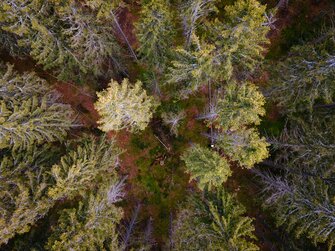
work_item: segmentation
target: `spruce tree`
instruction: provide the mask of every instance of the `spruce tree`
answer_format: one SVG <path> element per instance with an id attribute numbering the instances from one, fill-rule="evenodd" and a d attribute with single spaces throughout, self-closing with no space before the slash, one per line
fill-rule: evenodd
<path id="1" fill-rule="evenodd" d="M 51 182 L 51 178 L 49 173 L 50 167 L 55 160 L 54 159 L 57 154 L 57 149 L 48 145 L 43 145 L 43 147 L 32 146 L 29 150 L 21 151 L 2 151 L 0 157 L 1 161 L 0 166 L 0 181 L 1 185 L 0 198 L 0 245 L 6 243 L 16 234 L 27 233 L 37 220 L 42 218 L 46 215 L 50 208 L 54 206 L 54 201 L 48 197 L 47 192 Z"/>
<path id="2" fill-rule="evenodd" d="M 83 199 L 79 204 L 78 207 L 67 209 L 63 209 L 60 213 L 60 217 L 56 225 L 52 227 L 52 233 L 48 240 L 46 247 L 47 250 L 81 250 L 109 250 L 121 250 L 119 243 L 116 225 L 119 223 L 123 215 L 123 212 L 121 208 L 116 206 L 115 203 L 122 199 L 123 193 L 122 191 L 113 191 L 119 184 L 114 180 L 106 181 L 101 184 L 97 190 L 85 195 Z M 112 197 L 110 193 L 114 193 Z"/>
<path id="3" fill-rule="evenodd" d="M 227 179 L 232 173 L 228 161 L 223 157 L 222 157 L 216 152 L 200 146 L 201 145 L 194 145 L 185 152 L 184 153 L 181 158 L 185 163 L 187 172 L 191 174 L 191 179 L 194 179 L 198 181 L 198 185 L 201 190 L 206 188 L 210 189 L 214 187 L 220 187 Z"/>
<path id="4" fill-rule="evenodd" d="M 268 149 L 267 149 L 269 145 L 264 137 L 260 137 L 259 133 L 254 129 L 249 129 L 243 128 L 233 132 L 229 131 L 222 133 L 218 140 L 218 147 L 222 149 L 226 155 L 232 158 L 232 160 L 237 161 L 242 167 L 251 168 L 256 164 L 261 162 L 269 156 Z"/>
<path id="5" fill-rule="evenodd" d="M 0 91 L 1 95 L 0 100 L 0 149 L 9 147 L 18 148 L 27 148 L 34 144 L 40 144 L 47 142 L 62 141 L 66 136 L 68 131 L 73 125 L 73 112 L 70 106 L 60 103 L 56 93 L 51 91 L 44 81 L 32 73 L 27 73 L 19 74 L 13 71 L 12 66 L 8 66 L 7 71 L 0 73 Z"/>
<path id="6" fill-rule="evenodd" d="M 99 121 L 99 129 L 105 132 L 112 130 L 119 130 L 126 129 L 130 131 L 137 131 L 144 130 L 150 121 L 157 104 L 153 97 L 147 95 L 146 91 L 142 88 L 142 84 L 139 80 L 132 86 L 128 79 L 124 79 L 121 84 L 113 80 L 111 80 L 107 89 L 97 93 L 98 100 L 95 104 L 95 107 L 101 117 Z"/>
<path id="7" fill-rule="evenodd" d="M 52 166 L 51 173 L 55 184 L 48 190 L 48 195 L 54 200 L 58 200 L 66 198 L 72 198 L 79 194 L 83 195 L 88 190 L 97 183 L 102 176 L 107 175 L 114 176 L 114 171 L 113 167 L 115 167 L 117 157 L 120 153 L 119 149 L 115 147 L 115 142 L 112 141 L 107 143 L 104 137 L 103 137 L 98 141 L 91 137 L 79 143 L 75 149 L 70 151 L 60 159 L 59 163 Z"/>
<path id="8" fill-rule="evenodd" d="M 327 33 L 323 34 L 317 43 L 308 43 L 293 47 L 287 57 L 275 65 L 271 65 L 269 70 L 271 74 L 270 79 L 269 96 L 283 108 L 281 112 L 290 114 L 298 112 L 312 111 L 314 105 L 321 104 L 329 104 L 334 102 L 334 97 L 335 91 L 333 82 L 335 78 L 335 59 L 334 55 L 335 49 L 333 29 L 330 29 Z"/>
<path id="9" fill-rule="evenodd" d="M 289 231 L 294 232 L 297 238 L 304 236 L 312 240 L 315 245 L 319 243 L 327 243 L 329 251 L 333 249 L 335 236 L 334 224 L 335 208 L 334 199 L 333 179 L 326 180 L 320 177 L 306 176 L 303 171 L 299 171 L 292 174 L 289 169 L 282 170 L 283 176 L 273 175 L 267 172 L 258 172 L 259 176 L 264 184 L 264 191 L 266 195 L 265 205 L 271 209 L 276 220 L 278 226 L 283 226 Z"/>
<path id="10" fill-rule="evenodd" d="M 235 130 L 239 129 L 243 125 L 259 125 L 261 120 L 260 117 L 265 115 L 265 110 L 264 108 L 265 100 L 264 96 L 260 93 L 255 85 L 250 83 L 245 83 L 240 85 L 235 83 L 229 83 L 224 89 L 223 97 L 218 99 L 218 106 L 217 104 L 218 115 L 216 121 L 218 127 L 227 130 Z"/>
<path id="11" fill-rule="evenodd" d="M 142 6 L 140 14 L 140 18 L 136 24 L 136 34 L 139 41 L 139 47 L 138 51 L 143 60 L 148 63 L 150 67 L 154 67 L 161 72 L 164 68 L 170 55 L 171 48 L 173 45 L 174 35 L 175 31 L 174 30 L 171 10 L 168 1 L 162 0 L 150 0 L 148 1 L 142 1 Z"/>
<path id="12" fill-rule="evenodd" d="M 254 227 L 252 224 L 252 219 L 244 215 L 246 211 L 242 205 L 236 201 L 236 198 L 221 188 L 215 192 L 206 194 L 206 198 L 203 202 L 198 198 L 194 198 L 188 203 L 188 207 L 182 209 L 174 223 L 172 237 L 174 250 L 244 250 L 251 251 L 260 249 L 254 243 L 255 237 L 254 232 Z"/>
<path id="13" fill-rule="evenodd" d="M 5 0 L 0 3 L 0 20 L 1 28 L 6 32 L 11 33 L 18 37 L 18 45 L 24 48 L 30 48 L 29 54 L 40 64 L 47 70 L 53 69 L 61 80 L 68 80 L 81 81 L 87 77 L 100 75 L 105 64 L 111 57 L 113 62 L 118 64 L 121 48 L 116 40 L 112 25 L 107 25 L 108 22 L 113 22 L 112 11 L 117 7 L 113 4 L 99 2 L 85 1 L 81 4 L 76 1 L 25 1 L 23 2 L 18 0 L 12 1 Z"/>
<path id="14" fill-rule="evenodd" d="M 180 17 L 181 15 L 183 26 L 185 39 L 186 41 L 186 49 L 191 45 L 192 38 L 197 32 L 197 28 L 206 20 L 207 16 L 213 13 L 217 13 L 219 11 L 215 5 L 217 0 L 190 0 L 182 3 Z"/>
<path id="15" fill-rule="evenodd" d="M 255 0 L 238 0 L 233 5 L 225 7 L 225 14 L 223 20 L 216 18 L 212 20 L 205 20 L 201 31 L 202 35 L 191 33 L 191 45 L 189 49 L 181 48 L 176 48 L 176 60 L 172 61 L 171 67 L 166 75 L 167 83 L 182 85 L 185 88 L 195 91 L 202 85 L 207 84 L 208 80 L 214 83 L 220 83 L 223 81 L 228 81 L 233 78 L 246 79 L 248 75 L 260 64 L 263 58 L 264 44 L 268 43 L 266 36 L 269 29 L 265 24 L 266 19 L 265 15 L 265 7 Z"/>

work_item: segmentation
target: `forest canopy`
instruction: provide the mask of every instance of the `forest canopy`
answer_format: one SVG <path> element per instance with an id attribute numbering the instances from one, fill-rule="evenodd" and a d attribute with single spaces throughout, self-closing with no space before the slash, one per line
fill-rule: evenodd
<path id="1" fill-rule="evenodd" d="M 335 4 L 328 0 L 116 0 L 1 0 L 0 5 L 0 250 L 95 250 L 118 251 L 187 250 L 198 251 L 315 250 L 333 250 L 335 246 L 335 172 L 334 165 L 335 133 L 334 129 L 335 65 L 335 35 L 334 18 Z"/>

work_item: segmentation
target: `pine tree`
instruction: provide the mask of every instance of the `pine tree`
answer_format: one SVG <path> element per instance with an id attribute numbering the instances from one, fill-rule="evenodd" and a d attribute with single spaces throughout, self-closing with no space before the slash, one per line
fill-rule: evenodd
<path id="1" fill-rule="evenodd" d="M 274 176 L 267 172 L 257 172 L 265 186 L 264 191 L 267 197 L 265 205 L 271 208 L 273 214 L 277 221 L 277 225 L 281 226 L 285 226 L 287 230 L 295 233 L 297 238 L 303 235 L 311 239 L 316 246 L 319 243 L 327 243 L 329 251 L 333 249 L 335 237 L 334 222 L 335 217 L 334 190 L 332 187 L 333 182 L 328 184 L 323 180 L 317 177 L 306 177 L 302 171 L 298 176 L 296 172 L 293 176 L 284 170 L 284 177 Z"/>
<path id="2" fill-rule="evenodd" d="M 139 19 L 136 25 L 136 34 L 140 44 L 139 49 L 139 53 L 145 62 L 147 62 L 151 67 L 155 67 L 156 69 L 163 70 L 171 53 L 170 51 L 173 44 L 174 36 L 174 30 L 171 11 L 168 2 L 164 0 L 151 0 L 147 1 L 143 1 Z"/>
<path id="3" fill-rule="evenodd" d="M 8 66 L 7 71 L 2 73 L 0 72 L 1 76 L 0 81 L 0 91 L 1 95 L 0 100 L 0 149 L 9 147 L 18 148 L 27 148 L 34 144 L 40 144 L 47 142 L 61 141 L 67 136 L 67 132 L 73 125 L 73 112 L 70 106 L 58 102 L 57 94 L 49 89 L 44 81 L 32 73 L 24 73 L 21 75 L 13 71 L 12 66 Z"/>
<path id="4" fill-rule="evenodd" d="M 146 91 L 142 88 L 142 84 L 139 80 L 132 87 L 130 84 L 128 79 L 124 79 L 120 86 L 116 81 L 112 80 L 106 90 L 97 93 L 98 100 L 95 104 L 95 107 L 101 117 L 98 122 L 100 126 L 99 127 L 102 131 L 107 132 L 111 130 L 119 130 L 126 129 L 130 131 L 135 131 L 144 130 L 150 121 L 157 104 L 153 97 L 147 95 Z"/>
<path id="5" fill-rule="evenodd" d="M 242 128 L 241 130 L 233 131 L 228 131 L 220 135 L 218 142 L 218 147 L 222 149 L 226 155 L 232 158 L 232 160 L 236 161 L 242 166 L 248 168 L 252 168 L 255 164 L 259 163 L 265 159 L 269 156 L 268 150 L 267 148 L 269 145 L 264 137 L 260 137 L 259 133 L 254 129 L 250 129 Z"/>
<path id="6" fill-rule="evenodd" d="M 229 83 L 224 89 L 223 98 L 219 98 L 217 107 L 218 115 L 216 121 L 218 127 L 227 130 L 235 130 L 239 129 L 243 125 L 259 125 L 261 120 L 260 117 L 265 115 L 265 108 L 264 110 L 265 99 L 263 95 L 258 91 L 256 86 L 250 83 L 245 83 L 241 85 L 234 83 Z"/>
<path id="7" fill-rule="evenodd" d="M 189 207 L 181 211 L 174 223 L 173 236 L 174 250 L 246 250 L 250 251 L 259 249 L 253 242 L 256 238 L 254 234 L 254 228 L 251 218 L 244 216 L 246 211 L 244 207 L 236 201 L 236 198 L 222 189 L 220 189 L 214 193 L 207 193 L 204 202 L 198 199 L 194 199 L 189 203 Z"/>
<path id="8" fill-rule="evenodd" d="M 48 194 L 52 199 L 57 200 L 68 198 L 72 198 L 77 195 L 85 193 L 90 187 L 94 186 L 103 175 L 113 175 L 117 157 L 120 153 L 119 149 L 115 147 L 115 142 L 112 141 L 107 143 L 104 137 L 98 141 L 94 140 L 92 137 L 87 140 L 85 140 L 78 145 L 75 150 L 70 151 L 60 159 L 59 163 L 52 166 L 51 173 L 55 183 L 53 187 L 48 190 Z"/>
<path id="9" fill-rule="evenodd" d="M 75 1 L 24 1 L 24 2 L 17 0 L 13 1 L 5 0 L 0 5 L 0 19 L 1 27 L 4 31 L 15 34 L 18 38 L 18 45 L 26 48 L 30 48 L 30 55 L 40 64 L 46 69 L 51 69 L 55 71 L 60 79 L 80 81 L 91 75 L 96 76 L 100 75 L 105 62 L 111 57 L 114 62 L 118 62 L 120 52 L 122 51 L 115 38 L 112 25 L 105 24 L 113 21 L 111 14 L 116 5 L 99 2 L 86 1 L 83 5 Z"/>
<path id="10" fill-rule="evenodd" d="M 96 190 L 84 196 L 83 202 L 79 202 L 79 206 L 75 208 L 67 209 L 62 210 L 56 226 L 53 227 L 51 236 L 49 238 L 46 247 L 47 250 L 105 250 L 108 246 L 108 250 L 121 250 L 119 243 L 116 226 L 120 221 L 123 215 L 123 212 L 121 208 L 116 206 L 115 203 L 122 199 L 122 191 L 119 191 L 111 197 L 110 195 L 119 184 L 115 181 L 106 181 Z"/>
<path id="11" fill-rule="evenodd" d="M 47 196 L 47 190 L 50 185 L 51 178 L 48 172 L 50 171 L 49 164 L 51 166 L 57 153 L 57 149 L 47 144 L 42 147 L 33 146 L 27 151 L 2 151 L 0 166 L 0 181 L 1 185 L 0 196 L 0 245 L 5 243 L 16 234 L 20 234 L 28 232 L 33 224 L 39 219 L 46 215 L 50 208 L 54 206 L 54 201 Z"/>
<path id="12" fill-rule="evenodd" d="M 216 152 L 200 146 L 201 145 L 194 145 L 185 152 L 184 153 L 181 158 L 185 163 L 187 172 L 191 174 L 191 179 L 198 180 L 198 185 L 201 190 L 206 188 L 210 189 L 213 187 L 218 187 L 222 185 L 228 178 L 232 173 L 228 161 L 223 157 L 222 157 Z"/>
<path id="13" fill-rule="evenodd" d="M 283 113 L 290 113 L 312 111 L 315 104 L 326 104 L 333 103 L 335 91 L 333 83 L 335 78 L 335 59 L 334 55 L 335 49 L 333 30 L 332 29 L 327 33 L 322 35 L 321 40 L 317 44 L 309 43 L 293 47 L 287 57 L 269 69 L 271 73 L 270 97 L 277 102 L 279 106 L 285 108 L 280 111 Z"/>
<path id="14" fill-rule="evenodd" d="M 197 27 L 201 25 L 206 19 L 206 17 L 212 13 L 217 13 L 218 11 L 217 7 L 215 6 L 216 0 L 191 0 L 184 2 L 182 6 L 180 15 L 183 21 L 184 34 L 186 42 L 186 48 L 187 48 L 191 45 L 192 37 L 193 36 L 198 33 L 197 32 Z"/>

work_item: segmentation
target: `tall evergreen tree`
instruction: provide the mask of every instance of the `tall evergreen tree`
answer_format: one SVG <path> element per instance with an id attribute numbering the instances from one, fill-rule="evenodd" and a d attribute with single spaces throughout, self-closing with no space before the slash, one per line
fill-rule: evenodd
<path id="1" fill-rule="evenodd" d="M 265 7 L 255 0 L 239 0 L 230 6 L 226 6 L 223 20 L 216 18 L 213 20 L 206 20 L 202 29 L 201 36 L 195 33 L 191 34 L 193 46 L 187 50 L 180 48 L 176 48 L 177 60 L 173 61 L 168 74 L 166 75 L 167 83 L 181 84 L 193 91 L 210 80 L 215 83 L 230 80 L 238 75 L 239 79 L 245 79 L 249 73 L 255 69 L 260 63 L 263 58 L 264 44 L 269 42 L 266 36 L 269 29 L 266 25 Z"/>
<path id="2" fill-rule="evenodd" d="M 224 89 L 223 97 L 218 99 L 218 103 L 217 107 L 218 113 L 216 122 L 219 128 L 223 128 L 226 130 L 235 130 L 239 129 L 243 125 L 259 125 L 261 120 L 260 117 L 265 115 L 265 108 L 264 110 L 265 99 L 263 95 L 259 92 L 254 84 L 249 83 L 245 83 L 241 85 L 234 83 L 229 83 Z"/>
<path id="3" fill-rule="evenodd" d="M 84 196 L 83 202 L 79 202 L 79 206 L 75 208 L 65 209 L 60 212 L 60 217 L 57 223 L 53 228 L 46 247 L 47 250 L 97 250 L 121 250 L 119 243 L 116 226 L 120 221 L 123 215 L 123 210 L 115 205 L 123 196 L 122 191 L 113 191 L 119 184 L 115 181 L 104 181 L 97 190 L 90 193 Z"/>
<path id="4" fill-rule="evenodd" d="M 259 133 L 255 129 L 251 129 L 241 128 L 243 129 L 232 132 L 228 131 L 221 134 L 218 140 L 218 147 L 222 149 L 226 155 L 232 158 L 232 160 L 237 161 L 242 167 L 251 168 L 256 164 L 261 162 L 269 156 L 268 149 L 267 149 L 269 145 L 264 137 L 260 137 Z"/>
<path id="5" fill-rule="evenodd" d="M 115 147 L 115 142 L 112 141 L 107 144 L 105 139 L 103 138 L 97 141 L 89 137 L 89 140 L 85 140 L 77 146 L 75 150 L 70 151 L 60 159 L 59 163 L 52 166 L 51 173 L 55 182 L 54 186 L 48 190 L 48 195 L 55 200 L 67 198 L 72 198 L 77 195 L 85 193 L 90 187 L 95 185 L 102 176 L 107 175 L 113 175 L 113 169 L 109 169 L 115 166 L 117 157 L 120 153 L 120 150 Z M 111 174 L 107 170 L 112 170 Z"/>
<path id="6" fill-rule="evenodd" d="M 51 91 L 43 80 L 42 80 L 34 74 L 28 73 L 19 74 L 13 71 L 12 66 L 8 66 L 7 71 L 0 73 L 0 91 L 1 95 L 0 100 L 0 149 L 10 147 L 18 148 L 19 147 L 27 148 L 32 145 L 63 140 L 67 134 L 67 132 L 73 125 L 73 112 L 70 106 L 58 102 L 56 93 Z"/>
<path id="7" fill-rule="evenodd" d="M 311 112 L 315 104 L 326 104 L 333 103 L 335 91 L 333 82 L 335 77 L 335 59 L 334 54 L 335 50 L 334 35 L 334 30 L 330 29 L 326 34 L 323 34 L 317 43 L 308 43 L 293 47 L 287 57 L 278 63 L 278 62 L 269 69 L 271 73 L 269 93 L 270 98 L 277 102 L 279 106 L 283 107 L 281 113 L 290 113 L 307 111 Z"/>
<path id="8" fill-rule="evenodd" d="M 130 84 L 128 79 L 124 79 L 120 85 L 112 79 L 107 89 L 97 93 L 98 97 L 98 101 L 95 103 L 95 107 L 101 117 L 98 122 L 100 130 L 107 132 L 111 130 L 117 130 L 126 129 L 132 131 L 144 130 L 150 121 L 157 104 L 153 97 L 147 95 L 146 91 L 142 88 L 142 84 L 139 80 L 132 87 Z"/>
<path id="9" fill-rule="evenodd" d="M 334 224 L 335 208 L 334 199 L 333 179 L 328 181 L 332 183 L 325 182 L 325 179 L 317 177 L 306 177 L 303 171 L 299 171 L 292 174 L 288 168 L 282 177 L 273 175 L 267 172 L 257 172 L 265 186 L 264 191 L 267 197 L 264 204 L 271 209 L 276 220 L 278 226 L 285 226 L 287 230 L 295 233 L 297 238 L 303 235 L 311 239 L 316 246 L 319 243 L 328 243 L 328 250 L 332 250 L 334 245 L 335 235 Z"/>
<path id="10" fill-rule="evenodd" d="M 162 0 L 151 0 L 147 1 L 142 1 L 142 8 L 140 13 L 140 17 L 136 25 L 136 32 L 139 42 L 139 53 L 146 63 L 147 62 L 151 67 L 155 67 L 157 70 L 162 71 L 166 64 L 171 52 L 171 47 L 173 46 L 174 34 L 175 33 L 173 25 L 172 14 L 168 1 Z"/>
<path id="11" fill-rule="evenodd" d="M 219 11 L 215 5 L 217 0 L 191 0 L 185 1 L 182 5 L 180 15 L 183 21 L 183 26 L 186 43 L 186 49 L 191 45 L 192 37 L 197 33 L 197 29 L 206 19 L 206 17 L 212 13 L 216 13 Z"/>
<path id="12" fill-rule="evenodd" d="M 253 243 L 256 238 L 253 233 L 254 229 L 251 218 L 244 216 L 246 211 L 244 207 L 236 201 L 236 198 L 222 189 L 220 189 L 214 193 L 206 194 L 206 199 L 203 201 L 195 198 L 189 202 L 189 206 L 181 211 L 174 223 L 172 237 L 174 250 L 246 250 L 251 251 L 260 249 Z"/>
<path id="13" fill-rule="evenodd" d="M 49 173 L 51 164 L 55 162 L 54 158 L 57 156 L 57 150 L 49 145 L 43 145 L 43 147 L 32 146 L 28 151 L 9 151 L 2 150 L 0 168 L 0 181 L 1 185 L 0 196 L 0 245 L 5 243 L 16 234 L 21 234 L 29 231 L 31 227 L 38 219 L 42 218 L 46 215 L 50 208 L 54 206 L 54 201 L 47 196 L 47 190 L 50 185 L 51 179 Z"/>
<path id="14" fill-rule="evenodd" d="M 115 8 L 114 4 L 110 4 L 99 2 L 86 1 L 82 4 L 75 1 L 32 1 L 28 0 L 24 1 L 10 1 L 4 0 L 0 5 L 0 21 L 1 27 L 4 31 L 15 34 L 18 38 L 18 45 L 30 49 L 30 55 L 40 64 L 46 69 L 52 69 L 56 71 L 60 79 L 69 80 L 80 80 L 91 75 L 99 76 L 105 62 L 110 58 L 114 58 L 115 63 L 121 49 L 115 38 L 112 25 L 105 25 L 114 20 L 110 12 Z"/>
<path id="15" fill-rule="evenodd" d="M 200 146 L 201 145 L 195 145 L 187 150 L 183 155 L 181 159 L 185 162 L 187 171 L 191 175 L 191 179 L 194 179 L 198 181 L 198 185 L 201 190 L 206 188 L 210 189 L 214 187 L 220 187 L 227 179 L 232 173 L 228 161 L 223 157 L 222 157 L 216 152 Z"/>

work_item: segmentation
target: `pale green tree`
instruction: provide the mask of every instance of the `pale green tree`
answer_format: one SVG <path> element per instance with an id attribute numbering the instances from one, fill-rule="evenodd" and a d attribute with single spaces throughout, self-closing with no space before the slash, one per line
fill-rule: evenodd
<path id="1" fill-rule="evenodd" d="M 222 134 L 218 140 L 218 147 L 222 149 L 225 153 L 232 158 L 232 160 L 236 161 L 242 166 L 248 168 L 252 168 L 255 164 L 259 163 L 265 159 L 269 156 L 268 148 L 269 144 L 264 137 L 261 137 L 258 132 L 254 129 L 248 129 L 242 128 L 241 130 L 233 131 L 234 132 L 228 131 Z"/>
<path id="2" fill-rule="evenodd" d="M 260 117 L 265 115 L 265 108 L 264 110 L 265 99 L 263 95 L 259 92 L 257 87 L 253 84 L 249 83 L 244 83 L 240 85 L 236 83 L 229 83 L 224 89 L 223 98 L 219 98 L 217 108 L 218 113 L 217 117 L 216 122 L 220 128 L 227 130 L 235 130 L 239 129 L 243 125 L 259 125 L 261 120 Z"/>
<path id="3" fill-rule="evenodd" d="M 45 81 L 41 79 L 32 73 L 27 73 L 19 74 L 14 71 L 12 66 L 8 65 L 7 70 L 0 72 L 0 139 L 0 149 L 9 147 L 18 148 L 27 148 L 34 144 L 40 144 L 47 142 L 62 141 L 66 136 L 69 129 L 74 126 L 74 115 L 70 106 L 59 102 L 57 93 L 50 90 Z"/>
<path id="4" fill-rule="evenodd" d="M 95 107 L 101 117 L 99 121 L 99 129 L 105 132 L 113 130 L 119 130 L 126 129 L 130 131 L 137 131 L 144 130 L 153 116 L 153 112 L 157 106 L 157 101 L 152 97 L 147 95 L 146 91 L 142 88 L 142 84 L 139 80 L 133 85 L 131 85 L 128 79 L 124 79 L 121 84 L 112 79 L 107 89 L 97 93 L 98 100 L 95 104 Z"/>
<path id="5" fill-rule="evenodd" d="M 203 147 L 197 144 L 191 147 L 185 151 L 181 158 L 185 162 L 186 166 L 186 171 L 191 175 L 191 179 L 197 180 L 199 188 L 203 190 L 206 188 L 210 189 L 221 186 L 228 178 L 232 173 L 228 162 L 225 158 L 220 156 L 217 152 Z"/>
<path id="6" fill-rule="evenodd" d="M 136 35 L 139 41 L 139 53 L 142 58 L 146 62 L 152 67 L 154 67 L 158 70 L 163 70 L 171 53 L 171 49 L 173 45 L 175 30 L 173 26 L 172 13 L 168 1 L 164 0 L 150 0 L 148 1 L 142 1 L 140 16 L 136 24 Z"/>
<path id="7" fill-rule="evenodd" d="M 51 170 L 51 174 L 54 180 L 54 184 L 48 191 L 48 195 L 54 200 L 58 200 L 66 198 L 72 198 L 79 194 L 83 194 L 98 182 L 99 179 L 104 175 L 108 175 L 112 176 L 114 173 L 114 169 L 118 155 L 120 154 L 120 150 L 115 146 L 115 142 L 113 140 L 107 143 L 104 137 L 98 141 L 89 136 L 88 140 L 85 140 L 78 145 L 75 149 L 70 151 L 60 159 L 59 163 L 52 166 Z"/>
<path id="8" fill-rule="evenodd" d="M 245 216 L 246 211 L 243 205 L 237 202 L 236 198 L 222 189 L 216 191 L 205 195 L 206 199 L 202 200 L 195 198 L 189 202 L 186 208 L 181 210 L 173 224 L 172 238 L 173 242 L 173 250 L 202 250 L 206 251 L 219 250 L 254 251 L 259 249 L 254 242 L 256 238 L 253 232 L 255 229 L 252 223 L 252 218 Z"/>
<path id="9" fill-rule="evenodd" d="M 123 198 L 123 191 L 119 189 L 120 185 L 116 179 L 102 183 L 97 190 L 85 195 L 77 208 L 65 209 L 60 212 L 60 217 L 57 223 L 52 229 L 52 233 L 48 240 L 46 247 L 47 250 L 79 250 L 77 251 L 86 250 L 107 250 L 121 250 L 119 243 L 117 229 L 116 227 L 122 218 L 123 214 L 123 210 L 114 204 Z"/>

